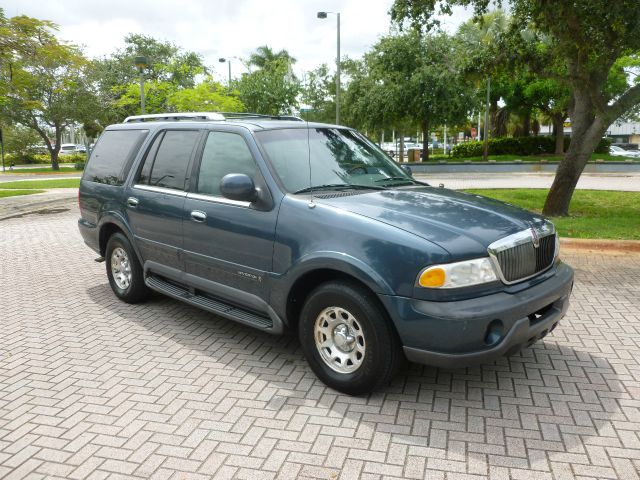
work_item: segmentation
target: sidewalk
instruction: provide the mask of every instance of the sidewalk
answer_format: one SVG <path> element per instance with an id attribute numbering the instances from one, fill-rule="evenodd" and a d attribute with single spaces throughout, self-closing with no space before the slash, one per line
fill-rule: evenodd
<path id="1" fill-rule="evenodd" d="M 480 173 L 457 174 L 449 173 L 428 174 L 416 173 L 413 177 L 418 180 L 427 182 L 433 186 L 437 186 L 442 183 L 448 189 L 457 189 L 527 188 L 549 189 L 555 177 L 555 173 L 494 173 L 490 174 Z M 582 173 L 576 189 L 595 190 L 640 191 L 640 173 L 616 173 L 604 174 Z"/>

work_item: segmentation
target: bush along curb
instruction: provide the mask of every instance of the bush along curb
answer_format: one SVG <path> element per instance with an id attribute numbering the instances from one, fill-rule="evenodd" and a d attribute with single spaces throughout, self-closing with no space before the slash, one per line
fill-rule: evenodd
<path id="1" fill-rule="evenodd" d="M 505 137 L 489 139 L 488 144 L 488 151 L 489 155 L 520 155 L 527 156 L 541 154 L 553 154 L 555 151 L 555 137 L 551 136 L 530 136 L 528 137 Z M 484 147 L 484 142 L 474 141 L 459 144 L 453 147 L 452 154 L 454 158 L 476 157 L 483 155 Z M 608 153 L 612 140 L 603 138 L 596 148 L 594 153 Z M 564 150 L 566 151 L 570 141 L 570 137 L 564 137 Z"/>

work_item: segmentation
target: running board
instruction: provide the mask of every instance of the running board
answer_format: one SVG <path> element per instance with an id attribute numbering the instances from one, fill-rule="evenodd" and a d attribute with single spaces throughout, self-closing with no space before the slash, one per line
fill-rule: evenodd
<path id="1" fill-rule="evenodd" d="M 192 293 L 187 289 L 166 281 L 155 275 L 148 275 L 145 280 L 146 285 L 150 288 L 171 297 L 242 324 L 262 330 L 266 330 L 275 333 L 272 319 L 267 316 L 260 315 L 217 300 L 212 299 L 206 296 Z"/>

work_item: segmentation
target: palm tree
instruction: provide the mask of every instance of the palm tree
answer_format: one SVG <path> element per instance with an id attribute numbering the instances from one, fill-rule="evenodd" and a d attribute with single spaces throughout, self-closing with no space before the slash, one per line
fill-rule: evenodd
<path id="1" fill-rule="evenodd" d="M 297 61 L 285 49 L 275 52 L 267 45 L 264 45 L 257 48 L 255 52 L 250 55 L 247 64 L 261 69 L 276 61 L 285 61 L 290 66 Z"/>

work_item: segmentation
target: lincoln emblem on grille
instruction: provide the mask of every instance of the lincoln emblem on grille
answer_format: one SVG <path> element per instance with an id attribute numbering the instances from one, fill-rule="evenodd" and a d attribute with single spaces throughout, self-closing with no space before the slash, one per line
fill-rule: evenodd
<path id="1" fill-rule="evenodd" d="M 530 230 L 531 232 L 533 244 L 535 248 L 538 248 L 540 245 L 540 240 L 537 232 L 535 228 L 532 224 L 530 224 L 531 226 Z"/>

